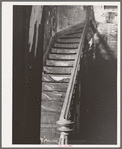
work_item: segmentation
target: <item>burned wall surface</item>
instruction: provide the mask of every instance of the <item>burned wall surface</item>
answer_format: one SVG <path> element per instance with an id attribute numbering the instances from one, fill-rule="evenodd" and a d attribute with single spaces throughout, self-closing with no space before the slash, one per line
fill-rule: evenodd
<path id="1" fill-rule="evenodd" d="M 43 52 L 44 54 L 49 43 L 51 37 L 54 36 L 57 31 L 57 7 L 55 6 L 44 6 L 44 43 Z"/>
<path id="2" fill-rule="evenodd" d="M 70 27 L 69 26 L 77 24 L 85 21 L 86 15 L 86 13 L 83 6 L 77 6 L 77 5 L 75 6 L 71 5 L 73 6 L 68 5 L 70 6 L 58 6 L 57 19 L 58 19 L 57 30 L 58 31 L 59 31 L 66 28 L 66 27 Z"/>

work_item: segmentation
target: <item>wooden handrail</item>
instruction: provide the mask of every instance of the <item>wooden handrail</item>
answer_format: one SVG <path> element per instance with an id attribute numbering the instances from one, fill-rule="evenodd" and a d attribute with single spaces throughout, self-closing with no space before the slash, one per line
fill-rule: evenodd
<path id="1" fill-rule="evenodd" d="M 87 6 L 86 20 L 84 26 L 83 33 L 82 33 L 79 45 L 78 50 L 75 61 L 72 72 L 70 80 L 66 94 L 63 105 L 60 116 L 59 121 L 57 121 L 57 124 L 61 127 L 57 130 L 61 131 L 61 135 L 60 137 L 59 144 L 67 144 L 67 137 L 68 133 L 66 133 L 72 130 L 71 128 L 70 130 L 70 125 L 74 123 L 69 120 L 68 119 L 68 115 L 70 107 L 70 105 L 71 101 L 74 88 L 76 77 L 76 76 L 78 72 L 78 68 L 80 64 L 80 59 L 83 55 L 83 51 L 84 41 L 86 33 L 86 31 L 89 21 L 90 6 Z"/>

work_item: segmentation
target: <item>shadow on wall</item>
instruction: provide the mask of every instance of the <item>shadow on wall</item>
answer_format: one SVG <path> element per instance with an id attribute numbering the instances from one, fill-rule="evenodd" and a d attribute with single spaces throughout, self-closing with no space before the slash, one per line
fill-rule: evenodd
<path id="1" fill-rule="evenodd" d="M 82 96 L 81 103 L 81 123 L 80 136 L 81 140 L 86 140 L 84 144 L 116 144 L 117 142 L 117 60 L 114 54 L 112 54 L 111 49 L 101 35 L 99 35 L 99 42 L 96 46 L 96 57 L 94 61 L 89 61 L 88 72 L 88 73 L 85 77 L 83 84 Z"/>

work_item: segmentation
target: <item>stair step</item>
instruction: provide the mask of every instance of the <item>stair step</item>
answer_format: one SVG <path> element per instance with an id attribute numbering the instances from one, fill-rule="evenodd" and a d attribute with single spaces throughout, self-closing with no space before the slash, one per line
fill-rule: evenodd
<path id="1" fill-rule="evenodd" d="M 41 128 L 57 128 L 59 126 L 56 124 L 41 124 Z"/>
<path id="2" fill-rule="evenodd" d="M 77 53 L 77 49 L 62 49 L 56 48 L 52 48 L 51 51 L 53 53 L 68 53 L 66 54 L 71 53 Z"/>
<path id="3" fill-rule="evenodd" d="M 41 144 L 52 144 L 50 145 L 54 144 L 58 144 L 60 135 L 59 133 L 50 133 L 52 132 L 48 133 L 50 132 L 41 131 L 40 137 L 41 139 Z"/>
<path id="4" fill-rule="evenodd" d="M 71 30 L 65 34 L 73 34 L 78 33 L 82 33 L 83 29 L 84 28 L 78 28 L 80 29 L 75 29 Z"/>
<path id="5" fill-rule="evenodd" d="M 65 34 L 60 38 L 80 38 L 82 33 L 76 33 L 74 34 Z"/>
<path id="6" fill-rule="evenodd" d="M 54 100 L 61 102 L 59 101 L 63 101 L 65 96 L 65 93 L 63 92 L 54 92 L 56 91 L 52 92 L 48 92 L 44 91 L 42 93 L 42 100 L 52 100 L 56 101 Z"/>
<path id="7" fill-rule="evenodd" d="M 46 91 L 44 90 L 55 91 L 66 91 L 68 86 L 68 83 L 52 83 L 42 82 L 42 90 Z"/>
<path id="8" fill-rule="evenodd" d="M 71 74 L 72 70 L 72 67 L 67 67 L 69 68 L 65 67 L 52 67 L 45 66 L 43 67 L 43 71 L 45 71 L 47 73 L 60 74 Z"/>
<path id="9" fill-rule="evenodd" d="M 46 126 L 41 127 L 41 132 L 51 133 L 60 134 L 60 133 L 61 132 L 57 131 L 57 127 L 52 127 L 54 125 L 50 125 L 51 127 L 44 127 Z"/>
<path id="10" fill-rule="evenodd" d="M 56 101 L 60 102 L 64 100 L 65 99 L 61 97 L 55 98 L 57 97 L 53 98 L 55 97 L 51 97 L 44 93 L 42 93 L 42 100 L 47 100 Z"/>
<path id="11" fill-rule="evenodd" d="M 55 82 L 55 81 L 51 76 L 47 74 L 43 74 L 42 77 L 42 81 L 48 81 Z"/>
<path id="12" fill-rule="evenodd" d="M 54 43 L 54 47 L 69 48 L 78 48 L 78 44 L 74 43 L 75 44 L 71 44 L 59 43 Z"/>
<path id="13" fill-rule="evenodd" d="M 57 54 L 49 54 L 49 58 L 52 59 L 75 59 L 76 57 L 75 53 L 74 55 L 69 55 Z"/>
<path id="14" fill-rule="evenodd" d="M 60 112 L 62 107 L 63 102 L 62 104 L 62 102 L 58 102 L 58 99 L 56 103 L 56 101 L 44 100 L 42 100 L 41 102 L 42 110 L 48 110 L 49 108 L 49 111 L 54 111 L 52 112 L 56 111 L 54 112 Z"/>
<path id="15" fill-rule="evenodd" d="M 72 59 L 72 61 L 68 61 L 64 60 L 66 61 L 56 60 L 46 60 L 46 65 L 51 66 L 73 66 L 74 62 Z"/>
<path id="16" fill-rule="evenodd" d="M 49 112 L 45 111 L 46 112 L 42 111 L 41 112 L 41 124 L 56 124 L 56 121 L 58 121 L 60 116 L 60 113 L 56 112 L 51 112 L 47 111 Z"/>
<path id="17" fill-rule="evenodd" d="M 57 38 L 57 42 L 66 43 L 79 43 L 80 39 L 81 38 L 77 38 L 65 39 L 61 38 L 63 39 Z"/>
<path id="18" fill-rule="evenodd" d="M 42 79 L 42 81 L 51 82 L 69 82 L 70 77 L 66 76 L 67 75 L 62 76 L 58 75 L 57 76 L 55 75 L 47 74 L 43 74 Z"/>

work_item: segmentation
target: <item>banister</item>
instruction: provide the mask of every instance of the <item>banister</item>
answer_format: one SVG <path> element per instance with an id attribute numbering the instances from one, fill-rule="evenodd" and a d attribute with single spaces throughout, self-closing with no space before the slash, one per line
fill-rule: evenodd
<path id="1" fill-rule="evenodd" d="M 89 20 L 90 6 L 87 6 L 86 20 L 85 22 L 83 31 L 81 36 L 80 43 L 79 43 L 77 55 L 75 60 L 71 76 L 70 80 L 66 94 L 63 105 L 60 116 L 59 121 L 57 121 L 57 124 L 61 127 L 57 129 L 62 132 L 60 137 L 59 144 L 67 144 L 68 132 L 72 131 L 73 130 L 69 127 L 74 123 L 69 120 L 68 119 L 68 114 L 69 110 L 72 97 L 74 87 L 77 73 L 78 72 L 78 68 L 80 64 L 80 58 L 82 57 L 83 51 L 84 41 L 86 33 L 86 31 Z"/>

